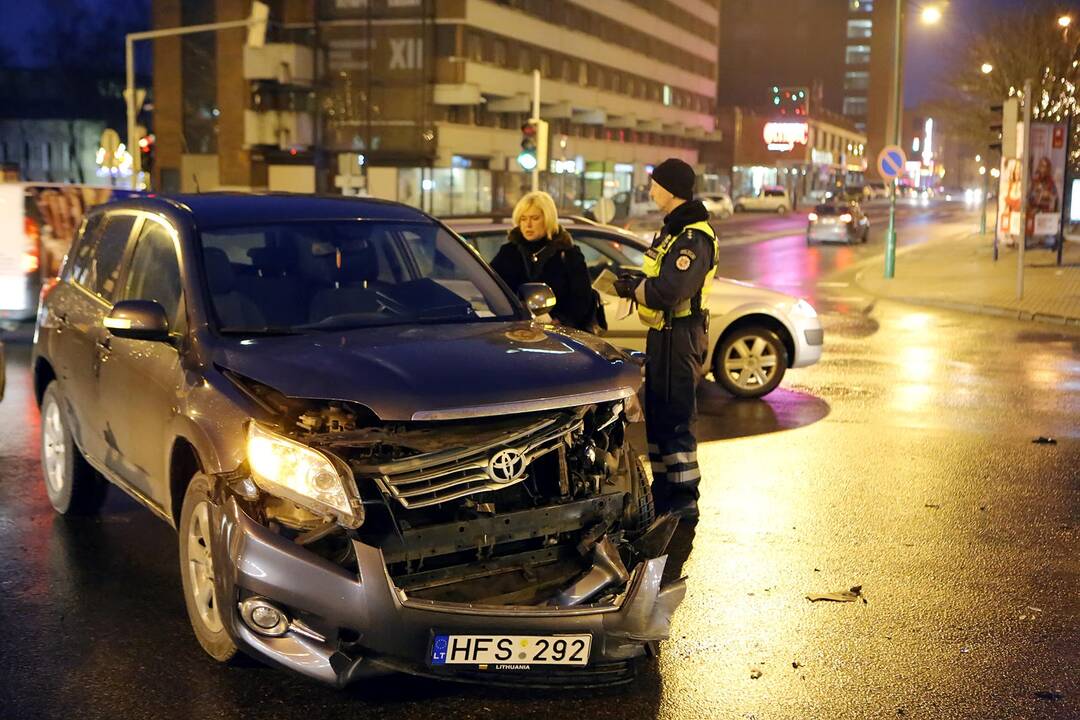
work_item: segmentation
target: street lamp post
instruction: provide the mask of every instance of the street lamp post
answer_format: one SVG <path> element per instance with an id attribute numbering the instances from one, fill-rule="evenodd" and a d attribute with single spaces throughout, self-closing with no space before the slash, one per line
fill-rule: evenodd
<path id="1" fill-rule="evenodd" d="M 138 177 L 141 173 L 141 159 L 135 136 L 137 108 L 134 78 L 134 43 L 138 41 L 205 32 L 215 32 L 228 29 L 249 28 L 248 45 L 261 46 L 264 42 L 269 10 L 267 4 L 257 1 L 252 3 L 251 13 L 247 19 L 242 20 L 203 24 L 131 33 L 125 34 L 125 43 L 126 85 L 125 96 L 127 120 L 127 147 L 132 157 L 132 165 L 131 188 L 137 189 Z"/>
<path id="2" fill-rule="evenodd" d="M 894 124 L 892 140 L 892 144 L 899 146 L 901 142 L 902 99 L 901 95 L 902 73 L 903 19 L 903 8 L 904 0 L 895 0 L 895 32 L 894 55 L 893 95 L 894 111 Z M 894 177 L 890 196 L 889 219 L 886 240 L 886 248 L 884 277 L 891 280 L 895 274 L 896 236 L 895 220 L 897 187 L 898 180 Z"/>

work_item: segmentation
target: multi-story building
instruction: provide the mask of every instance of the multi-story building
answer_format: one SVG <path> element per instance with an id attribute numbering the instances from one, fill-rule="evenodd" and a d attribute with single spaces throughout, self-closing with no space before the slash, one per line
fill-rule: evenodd
<path id="1" fill-rule="evenodd" d="M 882 146 L 891 141 L 895 114 L 892 96 L 896 0 L 727 0 L 722 4 L 718 103 L 760 108 L 767 104 L 773 86 L 804 86 L 810 89 L 810 115 L 822 110 L 844 116 L 866 140 L 867 154 L 871 159 L 868 172 L 875 173 L 873 160 Z"/>
<path id="2" fill-rule="evenodd" d="M 699 166 L 701 145 L 718 139 L 715 120 L 719 0 L 320 0 L 276 0 L 270 3 L 272 24 L 265 48 L 244 48 L 244 30 L 155 41 L 156 186 L 169 189 L 231 187 L 358 191 L 411 203 L 438 214 L 476 213 L 510 205 L 528 184 L 528 174 L 518 165 L 523 123 L 531 116 L 534 68 L 541 73 L 541 117 L 549 123 L 549 164 L 540 181 L 564 207 L 588 207 L 600 197 L 639 197 L 651 166 L 672 155 Z M 247 0 L 153 0 L 154 26 L 164 27 L 239 19 L 248 13 Z"/>
<path id="3" fill-rule="evenodd" d="M 708 161 L 715 165 L 734 198 L 755 194 L 766 186 L 783 186 L 797 202 L 812 202 L 831 192 L 837 193 L 845 186 L 862 184 L 866 165 L 867 139 L 843 116 L 822 109 L 805 117 L 778 116 L 773 113 L 726 106 L 719 111 L 719 123 L 724 137 L 707 156 Z"/>

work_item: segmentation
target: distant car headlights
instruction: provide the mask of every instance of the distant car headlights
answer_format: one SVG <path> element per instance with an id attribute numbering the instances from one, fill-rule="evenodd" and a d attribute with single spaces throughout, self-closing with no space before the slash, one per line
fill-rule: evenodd
<path id="1" fill-rule="evenodd" d="M 850 213 L 844 213 L 839 216 L 840 223 L 850 223 L 854 217 Z"/>
<path id="2" fill-rule="evenodd" d="M 809 319 L 816 318 L 818 314 L 813 306 L 804 299 L 799 299 L 792 309 L 793 314 Z"/>
<path id="3" fill-rule="evenodd" d="M 810 212 L 808 215 L 808 221 L 811 222 L 816 222 L 818 219 L 818 215 L 814 212 Z"/>
<path id="4" fill-rule="evenodd" d="M 354 505 L 347 487 L 352 481 L 347 469 L 340 472 L 329 458 L 312 448 L 267 430 L 254 421 L 248 427 L 247 456 L 253 479 L 260 488 L 272 495 L 290 500 L 319 514 L 334 516 L 340 523 L 349 527 L 357 527 L 363 522 L 359 504 Z"/>

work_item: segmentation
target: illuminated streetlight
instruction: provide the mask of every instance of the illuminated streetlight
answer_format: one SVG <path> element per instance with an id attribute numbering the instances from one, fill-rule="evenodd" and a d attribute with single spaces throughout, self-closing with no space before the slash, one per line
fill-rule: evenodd
<path id="1" fill-rule="evenodd" d="M 979 171 L 980 176 L 986 174 L 986 167 L 984 166 L 980 166 Z"/>
<path id="2" fill-rule="evenodd" d="M 1064 28 L 1068 28 L 1071 24 L 1072 18 L 1068 15 L 1064 15 L 1058 18 L 1058 25 Z"/>
<path id="3" fill-rule="evenodd" d="M 991 73 L 994 69 L 992 64 L 987 62 L 981 65 L 981 69 L 982 73 L 987 74 Z"/>
<path id="4" fill-rule="evenodd" d="M 923 8 L 920 18 L 923 23 L 929 25 L 937 24 L 942 18 L 942 12 L 939 6 L 930 5 Z"/>
<path id="5" fill-rule="evenodd" d="M 1000 172 L 998 168 L 991 168 L 990 173 L 992 177 L 997 178 L 1000 176 Z"/>

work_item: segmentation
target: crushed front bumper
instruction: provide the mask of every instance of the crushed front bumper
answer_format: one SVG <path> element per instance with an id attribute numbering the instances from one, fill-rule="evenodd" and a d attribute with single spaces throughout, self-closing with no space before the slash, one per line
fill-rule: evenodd
<path id="1" fill-rule="evenodd" d="M 637 663 L 657 641 L 667 638 L 673 612 L 686 594 L 682 579 L 661 587 L 666 555 L 639 563 L 632 571 L 624 591 L 612 605 L 557 608 L 536 606 L 496 607 L 442 603 L 410 599 L 392 584 L 379 549 L 354 540 L 359 570 L 355 574 L 276 534 L 248 516 L 232 497 L 221 506 L 215 506 L 213 552 L 216 588 L 225 627 L 237 645 L 252 655 L 330 684 L 343 686 L 358 678 L 392 672 L 399 672 L 471 682 L 563 687 L 607 684 L 632 681 Z M 433 633 L 516 635 L 591 634 L 593 652 L 587 667 L 535 666 L 527 671 L 488 671 L 482 666 L 435 666 L 428 663 Z M 238 602 L 251 595 L 265 598 L 302 623 L 277 638 L 256 633 L 239 617 Z"/>

